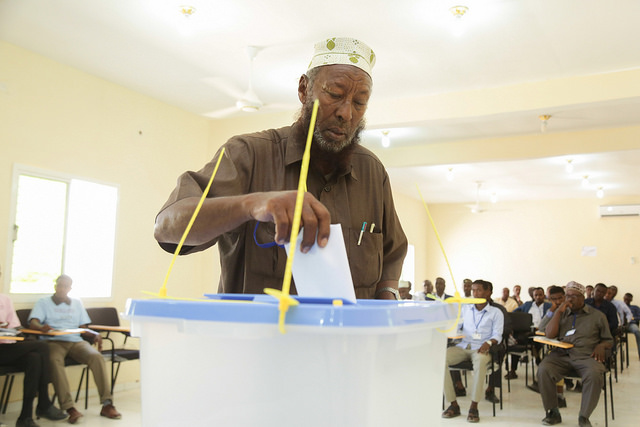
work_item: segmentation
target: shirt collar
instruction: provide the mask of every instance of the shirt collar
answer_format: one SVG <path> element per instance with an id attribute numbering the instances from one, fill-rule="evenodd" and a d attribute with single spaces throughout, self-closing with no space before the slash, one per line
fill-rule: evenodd
<path id="1" fill-rule="evenodd" d="M 55 294 L 51 296 L 52 300 L 56 305 L 61 305 L 59 304 L 66 303 L 67 305 L 71 305 L 71 300 L 68 296 L 64 299 L 58 299 L 55 295 Z"/>
<path id="2" fill-rule="evenodd" d="M 285 167 L 301 161 L 303 156 L 306 143 L 306 139 L 307 135 L 300 122 L 301 121 L 297 121 L 290 127 L 288 135 L 284 135 L 284 138 L 291 140 L 286 144 L 285 163 Z M 357 176 L 354 170 L 352 161 L 346 171 L 341 175 L 350 175 L 353 179 L 357 180 Z"/>

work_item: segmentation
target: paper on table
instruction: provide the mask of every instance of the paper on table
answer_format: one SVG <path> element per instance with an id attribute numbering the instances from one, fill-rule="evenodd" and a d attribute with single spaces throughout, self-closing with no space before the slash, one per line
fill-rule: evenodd
<path id="1" fill-rule="evenodd" d="M 342 229 L 340 224 L 331 224 L 330 236 L 327 246 L 320 248 L 316 243 L 306 254 L 299 251 L 303 233 L 301 228 L 297 241 L 296 247 L 298 251 L 295 255 L 292 269 L 292 273 L 297 291 L 299 296 L 309 297 L 339 298 L 356 303 L 356 299 L 343 237 Z M 290 244 L 286 243 L 285 248 L 288 255 L 290 250 Z"/>

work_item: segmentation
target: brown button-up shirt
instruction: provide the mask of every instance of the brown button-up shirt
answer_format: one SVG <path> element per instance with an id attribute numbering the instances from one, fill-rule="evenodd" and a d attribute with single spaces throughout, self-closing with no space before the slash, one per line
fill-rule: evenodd
<path id="1" fill-rule="evenodd" d="M 307 189 L 330 211 L 332 224 L 341 223 L 355 291 L 357 298 L 374 298 L 376 285 L 381 281 L 399 279 L 407 246 L 407 240 L 395 211 L 389 179 L 383 165 L 375 155 L 362 146 L 357 146 L 352 155 L 350 168 L 343 173 L 328 179 L 311 168 L 307 180 Z M 297 190 L 306 135 L 297 123 L 292 126 L 233 137 L 225 145 L 226 151 L 207 197 L 231 196 L 256 192 Z M 182 254 L 203 250 L 217 243 L 221 261 L 221 274 L 218 292 L 228 293 L 262 293 L 265 287 L 281 289 L 286 262 L 286 251 L 280 247 L 262 248 L 255 243 L 253 234 L 256 221 L 252 220 L 200 246 L 182 248 Z M 163 209 L 179 200 L 189 197 L 202 197 L 220 152 L 199 172 L 187 172 L 179 177 L 177 186 L 173 191 Z M 259 243 L 274 242 L 275 230 L 273 223 L 260 223 L 255 237 Z M 363 221 L 368 223 L 360 245 L 357 244 Z M 159 243 L 168 252 L 175 252 L 176 244 Z M 371 233 L 371 224 L 376 224 Z"/>
<path id="2" fill-rule="evenodd" d="M 590 357 L 596 345 L 603 341 L 612 340 L 612 338 L 607 320 L 603 313 L 588 305 L 586 305 L 575 313 L 568 309 L 564 312 L 561 318 L 558 333 L 558 339 L 562 341 L 571 343 L 575 346 L 567 351 L 570 356 L 577 359 L 581 358 Z M 567 332 L 575 329 L 575 332 L 567 336 Z"/>

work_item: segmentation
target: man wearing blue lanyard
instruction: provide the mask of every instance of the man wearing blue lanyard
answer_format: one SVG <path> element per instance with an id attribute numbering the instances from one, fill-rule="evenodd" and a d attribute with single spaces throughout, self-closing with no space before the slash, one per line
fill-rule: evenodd
<path id="1" fill-rule="evenodd" d="M 485 302 L 481 304 L 465 305 L 462 309 L 462 322 L 458 330 L 463 337 L 460 343 L 447 349 L 446 360 L 446 367 L 466 361 L 471 360 L 474 368 L 471 393 L 472 401 L 467 419 L 470 422 L 479 422 L 478 402 L 483 396 L 483 387 L 488 364 L 491 360 L 490 350 L 493 345 L 499 344 L 502 340 L 504 318 L 500 310 Z M 453 383 L 447 367 L 445 371 L 444 386 L 445 399 L 452 403 L 442 415 L 443 418 L 452 418 L 460 415 L 460 408 L 457 402 Z M 486 292 L 491 288 L 490 283 L 482 280 L 477 280 L 472 285 L 472 293 L 474 298 L 485 298 Z"/>
<path id="2" fill-rule="evenodd" d="M 558 406 L 556 383 L 575 369 L 581 377 L 583 385 L 581 406 L 578 420 L 580 427 L 591 426 L 589 417 L 597 405 L 604 382 L 603 374 L 605 370 L 604 363 L 606 350 L 612 347 L 613 341 L 607 320 L 604 314 L 591 306 L 585 305 L 585 286 L 571 280 L 566 287 L 566 299 L 555 311 L 545 330 L 545 336 L 573 344 L 573 348 L 565 349 L 555 347 L 541 362 L 538 372 L 538 384 L 546 416 L 541 422 L 545 425 L 554 425 L 562 421 Z"/>

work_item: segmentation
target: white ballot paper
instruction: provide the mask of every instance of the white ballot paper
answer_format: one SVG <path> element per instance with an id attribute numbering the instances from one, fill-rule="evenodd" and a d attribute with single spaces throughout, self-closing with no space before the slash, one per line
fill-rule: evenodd
<path id="1" fill-rule="evenodd" d="M 299 251 L 303 234 L 302 228 L 298 235 L 295 254 L 292 269 L 292 273 L 297 291 L 299 296 L 309 297 L 339 298 L 356 303 L 356 299 L 343 237 L 342 229 L 340 224 L 332 224 L 330 230 L 330 236 L 326 247 L 320 248 L 316 243 L 306 254 Z M 290 252 L 290 243 L 286 243 L 285 247 L 288 257 Z"/>

